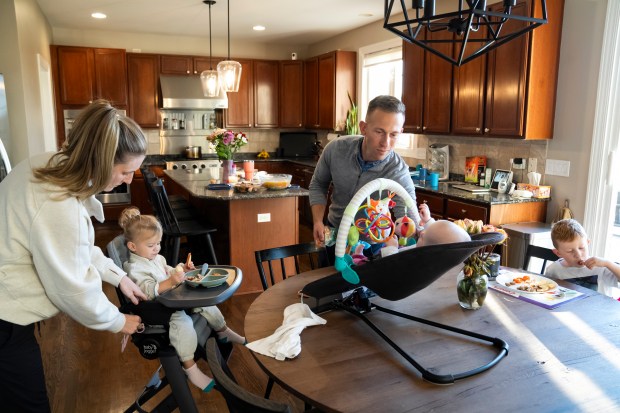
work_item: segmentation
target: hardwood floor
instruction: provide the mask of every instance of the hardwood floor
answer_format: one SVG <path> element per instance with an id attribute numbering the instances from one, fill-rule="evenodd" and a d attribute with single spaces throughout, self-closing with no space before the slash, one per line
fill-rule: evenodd
<path id="1" fill-rule="evenodd" d="M 135 399 L 159 365 L 158 360 L 147 360 L 140 356 L 135 346 L 129 343 L 122 354 L 120 348 L 121 335 L 92 330 L 81 326 L 63 313 L 42 323 L 38 339 L 41 346 L 49 396 L 53 412 L 83 412 L 96 413 L 123 412 Z M 259 395 L 264 394 L 267 377 L 260 369 L 247 348 L 236 345 L 228 363 L 240 384 L 245 388 Z M 258 293 L 235 296 L 218 306 L 232 329 L 242 334 L 245 314 Z M 216 391 L 205 394 L 190 384 L 196 403 L 200 412 L 228 412 L 224 398 Z M 105 251 L 105 245 L 121 231 L 115 222 L 96 226 L 96 244 Z M 275 385 L 270 398 L 290 404 L 296 412 L 304 411 L 302 402 Z M 300 242 L 312 240 L 311 231 L 307 226 L 300 229 Z M 118 304 L 114 288 L 104 282 L 104 289 L 110 300 Z M 207 363 L 201 359 L 198 364 L 203 371 L 210 373 Z M 146 408 L 153 407 L 151 402 Z"/>

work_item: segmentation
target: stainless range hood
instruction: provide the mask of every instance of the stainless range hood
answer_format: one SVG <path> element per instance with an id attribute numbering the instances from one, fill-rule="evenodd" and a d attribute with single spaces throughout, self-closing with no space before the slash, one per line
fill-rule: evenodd
<path id="1" fill-rule="evenodd" d="M 163 109 L 225 109 L 229 106 L 225 91 L 220 90 L 220 94 L 216 97 L 205 97 L 203 93 L 201 81 L 199 76 L 176 76 L 160 75 L 160 79 L 162 94 L 162 99 Z"/>

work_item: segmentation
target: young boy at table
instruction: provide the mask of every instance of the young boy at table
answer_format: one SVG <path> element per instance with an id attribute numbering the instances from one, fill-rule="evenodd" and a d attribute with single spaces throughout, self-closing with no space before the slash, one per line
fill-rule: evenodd
<path id="1" fill-rule="evenodd" d="M 158 295 L 184 281 L 185 272 L 195 268 L 191 260 L 184 264 L 180 264 L 175 268 L 168 266 L 164 257 L 159 255 L 163 230 L 159 221 L 153 215 L 141 215 L 137 208 L 127 208 L 121 213 L 119 224 L 124 231 L 124 235 L 130 254 L 129 262 L 124 263 L 124 268 L 130 278 L 136 283 L 149 299 L 153 299 Z M 176 311 L 170 317 L 170 341 L 179 356 L 185 372 L 191 382 L 205 392 L 210 391 L 214 385 L 214 380 L 205 374 L 199 369 L 194 360 L 194 355 L 197 344 L 197 335 L 194 329 L 192 319 L 185 311 Z M 214 306 L 193 309 L 207 320 L 210 327 L 217 332 L 218 341 L 245 344 L 246 340 L 228 327 L 220 310 Z"/>
<path id="2" fill-rule="evenodd" d="M 600 257 L 590 256 L 589 251 L 590 242 L 584 229 L 579 222 L 573 219 L 565 219 L 554 223 L 551 232 L 551 239 L 554 246 L 553 251 L 560 259 L 546 267 L 545 275 L 551 278 L 568 280 L 577 284 L 588 286 L 587 283 L 597 284 L 597 289 L 599 293 L 618 299 L 620 295 L 619 283 L 620 279 L 620 265 Z"/>

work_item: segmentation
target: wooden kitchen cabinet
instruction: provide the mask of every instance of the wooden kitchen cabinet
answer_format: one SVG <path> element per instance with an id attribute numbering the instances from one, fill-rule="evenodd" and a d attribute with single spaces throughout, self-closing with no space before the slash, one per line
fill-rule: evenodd
<path id="1" fill-rule="evenodd" d="M 451 131 L 455 134 L 482 135 L 484 130 L 485 91 L 486 83 L 486 77 L 487 55 L 482 55 L 459 67 L 453 67 L 452 110 L 452 126 Z M 477 38 L 483 38 L 486 34 L 486 28 L 482 25 L 477 32 L 471 32 L 470 37 L 473 41 Z M 479 48 L 479 44 L 473 42 L 468 44 L 465 52 L 465 56 L 469 55 L 475 50 Z M 454 51 L 455 59 L 461 47 L 456 47 Z"/>
<path id="2" fill-rule="evenodd" d="M 226 127 L 231 128 L 269 128 L 278 127 L 278 87 L 279 83 L 278 74 L 278 61 L 262 60 L 236 59 L 242 66 L 240 85 L 238 92 L 228 94 L 228 108 L 226 112 Z"/>
<path id="3" fill-rule="evenodd" d="M 279 62 L 268 60 L 253 60 L 254 90 L 253 89 L 254 102 L 253 107 L 254 109 L 254 127 L 259 128 L 271 128 L 279 126 Z"/>
<path id="4" fill-rule="evenodd" d="M 424 81 L 424 92 L 423 131 L 427 133 L 440 133 L 445 134 L 450 133 L 452 88 L 452 64 L 437 56 L 429 52 L 425 52 Z M 436 32 L 428 32 L 425 36 L 430 40 L 448 40 L 452 38 L 452 33 L 445 31 L 440 31 Z M 436 49 L 449 56 L 453 54 L 453 43 L 437 43 L 435 46 Z"/>
<path id="5" fill-rule="evenodd" d="M 51 53 L 56 54 L 57 88 L 61 105 L 86 105 L 97 99 L 105 99 L 110 101 L 112 105 L 122 108 L 127 107 L 126 54 L 124 49 L 97 48 L 66 46 L 51 46 Z"/>
<path id="6" fill-rule="evenodd" d="M 229 128 L 249 128 L 253 127 L 254 117 L 254 85 L 253 64 L 252 60 L 244 59 L 236 59 L 242 66 L 240 84 L 238 92 L 227 94 L 228 100 L 228 107 L 225 111 L 226 125 Z"/>
<path id="7" fill-rule="evenodd" d="M 414 45 L 403 41 L 403 101 L 407 108 L 404 128 L 406 132 L 515 138 L 522 139 L 552 139 L 555 114 L 555 105 L 564 0 L 547 2 L 548 23 L 535 29 L 525 36 L 521 36 L 453 70 L 449 77 L 439 64 L 445 62 Z M 521 0 L 512 10 L 516 14 L 541 16 L 539 2 Z M 524 23 L 510 19 L 501 30 L 503 34 L 517 30 Z M 432 33 L 432 36 L 450 36 L 446 31 Z M 495 11 L 502 7 L 502 1 L 489 7 Z M 423 84 L 424 95 L 420 97 L 419 91 Z M 453 81 L 450 99 L 448 86 Z M 427 55 L 422 63 L 421 53 Z M 473 37 L 482 35 L 474 32 Z M 420 76 L 423 69 L 425 77 Z M 435 79 L 429 81 L 429 75 Z"/>
<path id="8" fill-rule="evenodd" d="M 485 134 L 489 136 L 498 136 L 531 139 L 552 139 L 553 131 L 558 71 L 564 0 L 547 2 L 548 23 L 537 28 L 525 36 L 522 36 L 491 51 L 488 56 L 485 125 Z M 540 7 L 540 2 L 520 1 L 512 12 L 524 15 L 530 15 L 534 13 L 533 7 Z M 522 26 L 521 22 L 511 20 L 504 25 L 504 30 L 509 33 Z M 490 7 L 496 11 L 499 3 Z M 540 16 L 538 9 L 534 14 Z"/>
<path id="9" fill-rule="evenodd" d="M 404 71 L 403 88 L 403 102 L 406 106 L 405 123 L 404 127 L 406 132 L 419 133 L 440 133 L 445 134 L 450 133 L 452 86 L 452 64 L 428 52 L 416 45 L 403 41 L 403 67 Z M 424 34 L 432 40 L 444 40 L 450 38 L 452 34 L 445 31 Z M 453 46 L 449 43 L 434 46 L 443 53 L 449 55 L 453 54 Z"/>
<path id="10" fill-rule="evenodd" d="M 217 70 L 217 64 L 222 58 L 212 57 L 212 64 L 209 57 L 199 56 L 177 55 L 170 55 L 162 54 L 160 57 L 160 74 L 183 75 L 200 75 L 205 70 L 209 70 L 212 66 L 213 70 Z"/>
<path id="11" fill-rule="evenodd" d="M 453 221 L 468 218 L 474 220 L 482 220 L 484 224 L 491 224 L 497 226 L 508 223 L 523 222 L 546 222 L 547 201 L 507 203 L 496 203 L 492 204 L 485 202 L 480 202 L 470 201 L 460 197 L 452 196 L 439 192 L 416 188 L 416 201 L 418 205 L 425 202 L 428 204 L 432 217 L 436 219 L 447 219 Z"/>
<path id="12" fill-rule="evenodd" d="M 301 128 L 303 125 L 303 62 L 297 60 L 279 61 L 279 119 L 280 127 L 287 128 Z"/>
<path id="13" fill-rule="evenodd" d="M 158 106 L 159 99 L 158 94 L 159 64 L 159 55 L 152 54 L 132 53 L 127 53 L 127 74 L 129 94 L 129 116 L 133 118 L 141 127 L 148 128 L 159 128 L 160 118 Z"/>
<path id="14" fill-rule="evenodd" d="M 356 62 L 357 56 L 356 52 L 342 51 L 333 51 L 304 61 L 304 83 L 306 120 L 306 127 L 311 128 L 326 129 L 338 131 L 343 130 L 347 112 L 350 108 L 348 93 L 355 103 L 356 99 Z"/>

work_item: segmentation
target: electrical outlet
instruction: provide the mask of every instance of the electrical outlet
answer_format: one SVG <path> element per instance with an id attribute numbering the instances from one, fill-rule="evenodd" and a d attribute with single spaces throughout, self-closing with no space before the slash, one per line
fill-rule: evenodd
<path id="1" fill-rule="evenodd" d="M 514 158 L 512 161 L 512 168 L 516 170 L 523 170 L 526 168 L 526 164 L 527 162 L 525 158 Z"/>
<path id="2" fill-rule="evenodd" d="M 537 158 L 529 158 L 528 163 L 528 172 L 537 172 Z"/>
<path id="3" fill-rule="evenodd" d="M 261 214 L 257 214 L 257 222 L 259 223 L 266 222 L 270 222 L 271 220 L 271 214 L 269 213 L 259 213 Z"/>

